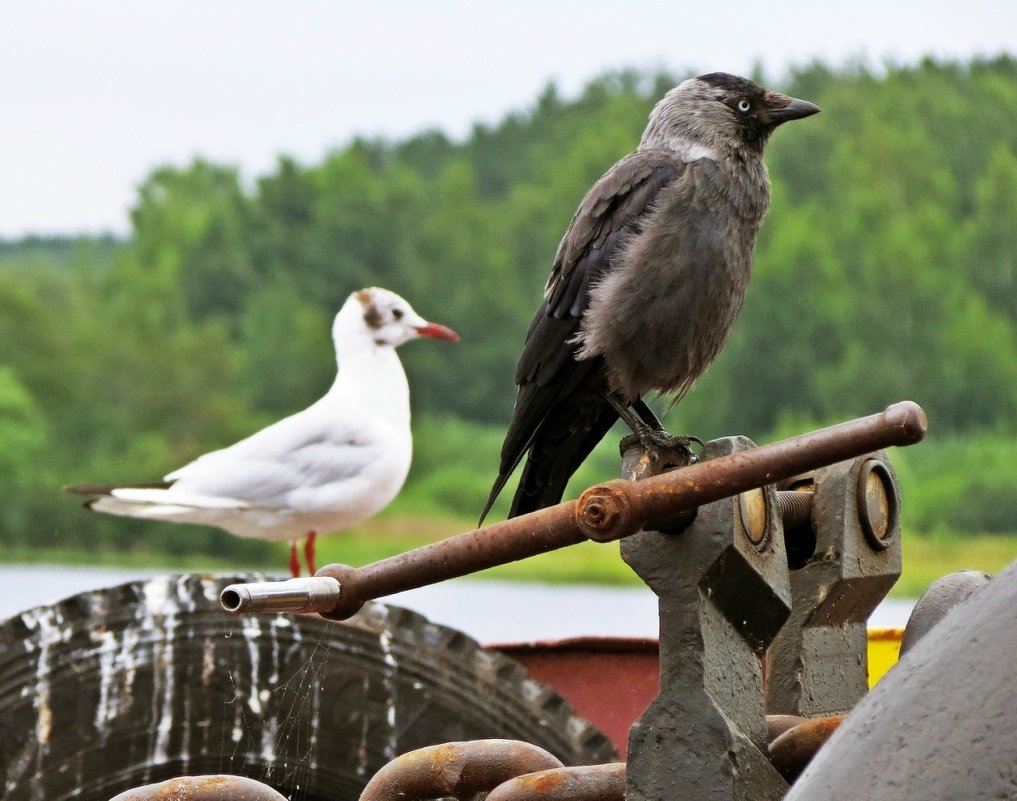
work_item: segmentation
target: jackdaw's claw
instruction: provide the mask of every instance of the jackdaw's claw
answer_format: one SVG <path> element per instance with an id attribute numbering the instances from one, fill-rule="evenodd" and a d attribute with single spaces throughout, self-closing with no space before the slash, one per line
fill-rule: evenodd
<path id="1" fill-rule="evenodd" d="M 627 450 L 634 446 L 639 445 L 653 456 L 654 461 L 671 466 L 688 466 L 699 461 L 698 456 L 691 446 L 693 442 L 698 444 L 701 448 L 705 445 L 700 438 L 692 435 L 672 435 L 661 429 L 656 429 L 647 427 L 639 432 L 627 435 L 620 441 L 620 451 L 623 456 Z"/>

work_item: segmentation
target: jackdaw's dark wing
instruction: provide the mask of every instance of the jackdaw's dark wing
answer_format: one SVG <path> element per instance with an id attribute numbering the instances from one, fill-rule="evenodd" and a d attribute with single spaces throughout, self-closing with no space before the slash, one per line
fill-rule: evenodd
<path id="1" fill-rule="evenodd" d="M 618 417 L 603 398 L 607 385 L 599 359 L 576 361 L 574 340 L 589 302 L 591 288 L 612 269 L 614 256 L 625 241 L 638 234 L 660 191 L 682 175 L 687 165 L 669 151 L 647 150 L 635 152 L 619 161 L 591 188 L 576 212 L 558 248 L 543 300 L 528 330 L 515 377 L 519 390 L 513 416 L 503 444 L 499 472 L 481 517 L 481 523 L 513 471 L 527 452 L 531 452 L 512 505 L 510 517 L 559 502 L 569 478 Z"/>

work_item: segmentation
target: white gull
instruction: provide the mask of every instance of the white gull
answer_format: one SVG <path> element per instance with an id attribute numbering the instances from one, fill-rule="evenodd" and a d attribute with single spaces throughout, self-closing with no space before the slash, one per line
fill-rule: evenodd
<path id="1" fill-rule="evenodd" d="M 339 372 L 328 393 L 306 409 L 281 420 L 227 448 L 211 452 L 166 475 L 163 482 L 117 485 L 80 484 L 66 487 L 67 491 L 98 496 L 85 505 L 96 511 L 123 516 L 212 525 L 239 536 L 291 542 L 291 573 L 300 575 L 297 543 L 305 537 L 305 556 L 310 573 L 315 573 L 314 544 L 317 533 L 335 532 L 365 520 L 383 509 L 400 491 L 410 467 L 412 449 L 408 382 L 395 348 L 419 337 L 458 340 L 454 331 L 422 319 L 402 297 L 382 288 L 369 288 L 352 293 L 335 318 L 333 333 Z"/>

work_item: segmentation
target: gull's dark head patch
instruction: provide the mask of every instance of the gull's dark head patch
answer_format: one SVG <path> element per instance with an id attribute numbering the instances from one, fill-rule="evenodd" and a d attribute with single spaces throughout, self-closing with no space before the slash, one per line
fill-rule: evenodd
<path id="1" fill-rule="evenodd" d="M 382 327 L 383 322 L 381 313 L 375 305 L 373 301 L 373 296 L 371 292 L 367 290 L 361 290 L 356 293 L 356 296 L 364 308 L 364 320 L 369 328 L 376 329 Z"/>

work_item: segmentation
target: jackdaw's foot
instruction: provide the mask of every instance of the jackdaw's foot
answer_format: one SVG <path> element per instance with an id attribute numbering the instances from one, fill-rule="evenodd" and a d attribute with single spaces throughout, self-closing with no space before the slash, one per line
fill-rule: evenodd
<path id="1" fill-rule="evenodd" d="M 698 456 L 691 446 L 694 441 L 701 447 L 705 444 L 698 437 L 686 435 L 674 436 L 663 430 L 647 427 L 639 432 L 625 436 L 620 443 L 620 451 L 623 458 L 623 471 L 633 477 L 658 474 L 670 469 L 688 466 L 699 461 Z"/>
<path id="2" fill-rule="evenodd" d="M 698 457 L 691 447 L 692 442 L 698 444 L 701 448 L 704 444 L 701 439 L 693 435 L 672 435 L 661 429 L 647 428 L 639 432 L 627 435 L 621 441 L 619 449 L 623 452 L 637 443 L 641 445 L 648 450 L 683 450 L 687 452 L 693 463 Z"/>

